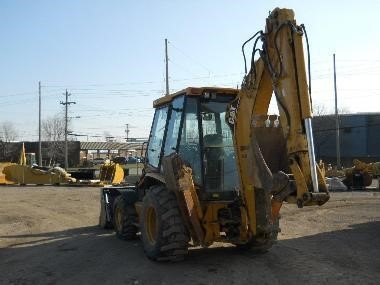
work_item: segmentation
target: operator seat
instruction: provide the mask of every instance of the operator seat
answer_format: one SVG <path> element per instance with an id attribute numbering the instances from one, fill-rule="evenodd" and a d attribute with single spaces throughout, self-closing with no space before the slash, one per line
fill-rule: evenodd
<path id="1" fill-rule="evenodd" d="M 223 191 L 223 166 L 224 150 L 223 139 L 222 135 L 216 134 L 208 134 L 203 137 L 204 153 L 204 164 L 205 170 L 204 174 L 205 180 L 205 185 L 206 191 Z"/>

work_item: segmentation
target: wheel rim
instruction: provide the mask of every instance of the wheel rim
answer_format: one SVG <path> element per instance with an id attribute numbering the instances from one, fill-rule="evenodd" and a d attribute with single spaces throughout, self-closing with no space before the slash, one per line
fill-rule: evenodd
<path id="1" fill-rule="evenodd" d="M 151 244 L 155 244 L 156 240 L 157 231 L 156 228 L 156 213 L 154 208 L 153 207 L 149 207 L 147 211 L 146 220 L 146 229 L 148 242 Z"/>

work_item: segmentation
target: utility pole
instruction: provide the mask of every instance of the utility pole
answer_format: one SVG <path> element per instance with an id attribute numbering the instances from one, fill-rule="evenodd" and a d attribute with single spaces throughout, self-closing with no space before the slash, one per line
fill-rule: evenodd
<path id="1" fill-rule="evenodd" d="M 339 121 L 337 96 L 337 90 L 336 75 L 336 71 L 335 54 L 333 54 L 333 58 L 334 76 L 334 83 L 335 103 L 335 110 L 336 130 L 336 162 L 338 171 L 341 167 L 340 154 L 340 139 L 339 128 L 340 130 Z"/>
<path id="2" fill-rule="evenodd" d="M 41 166 L 42 166 L 42 151 L 41 134 L 41 81 L 38 82 L 39 94 L 39 139 L 38 154 L 39 160 L 38 165 Z"/>
<path id="3" fill-rule="evenodd" d="M 166 71 L 166 95 L 169 95 L 169 81 L 168 64 L 168 49 L 167 47 L 168 41 L 169 40 L 165 39 L 165 55 Z"/>
<path id="4" fill-rule="evenodd" d="M 130 132 L 129 128 L 129 124 L 126 124 L 126 131 L 125 129 L 126 135 L 126 141 L 130 140 L 129 139 L 129 132 Z"/>
<path id="5" fill-rule="evenodd" d="M 68 101 L 68 97 L 72 95 L 68 93 L 67 89 L 66 88 L 65 95 L 65 102 L 60 101 L 62 102 L 59 103 L 65 106 L 65 150 L 64 148 L 65 154 L 65 168 L 67 171 L 68 167 L 68 144 L 67 140 L 68 130 L 68 105 L 72 104 L 76 104 L 77 103 L 72 101 L 70 102 Z"/>

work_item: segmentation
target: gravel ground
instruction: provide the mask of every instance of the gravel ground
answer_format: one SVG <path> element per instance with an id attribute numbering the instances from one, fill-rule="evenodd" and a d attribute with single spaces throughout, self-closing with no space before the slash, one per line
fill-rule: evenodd
<path id="1" fill-rule="evenodd" d="M 209 248 L 192 248 L 186 260 L 178 263 L 157 263 L 149 260 L 144 256 L 141 241 L 122 241 L 117 239 L 112 231 L 100 229 L 97 225 L 99 210 L 99 188 L 87 187 L 13 186 L 0 186 L 0 284 L 183 284 L 366 284 L 380 284 L 380 192 L 345 192 L 333 193 L 330 201 L 323 206 L 298 209 L 293 205 L 285 205 L 282 210 L 281 229 L 279 240 L 268 253 L 258 255 L 248 252 L 239 252 L 232 245 L 216 244 Z"/>

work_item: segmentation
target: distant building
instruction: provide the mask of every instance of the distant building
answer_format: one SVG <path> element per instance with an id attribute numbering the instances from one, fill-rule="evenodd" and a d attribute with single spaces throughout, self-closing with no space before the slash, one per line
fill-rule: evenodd
<path id="1" fill-rule="evenodd" d="M 344 166 L 352 166 L 352 160 L 355 158 L 368 162 L 380 161 L 380 113 L 359 113 L 357 114 L 345 114 L 339 115 L 340 135 L 340 148 L 341 164 Z M 330 163 L 336 166 L 336 134 L 335 115 L 313 117 L 314 142 L 317 160 L 321 159 L 326 163 Z"/>
<path id="2" fill-rule="evenodd" d="M 123 142 L 119 143 L 115 142 L 90 142 L 68 141 L 68 161 L 69 167 L 77 167 L 83 165 L 84 160 L 88 161 L 94 158 L 111 158 L 115 156 L 130 156 L 128 155 L 138 156 L 145 155 L 145 149 L 143 152 L 143 142 Z M 58 141 L 54 142 L 41 142 L 42 162 L 43 166 L 53 166 L 58 165 L 65 168 L 64 163 L 65 159 L 64 154 L 64 141 Z M 12 162 L 17 163 L 19 160 L 21 150 L 23 142 L 0 142 L 0 162 Z M 35 153 L 36 162 L 39 162 L 38 153 L 39 142 L 24 142 L 25 150 L 26 153 Z"/>

